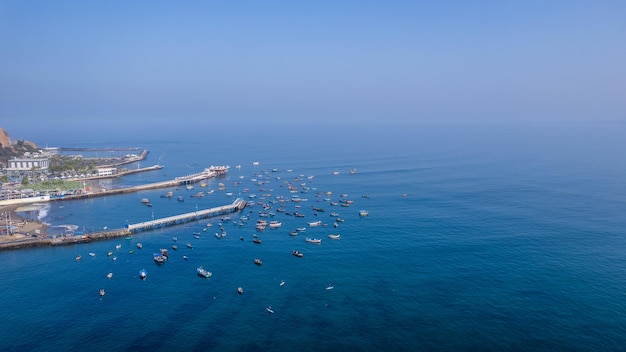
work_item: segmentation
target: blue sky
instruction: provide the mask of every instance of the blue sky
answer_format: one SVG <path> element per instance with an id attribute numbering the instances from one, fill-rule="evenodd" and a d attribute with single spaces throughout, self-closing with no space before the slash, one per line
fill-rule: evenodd
<path id="1" fill-rule="evenodd" d="M 83 124 L 158 121 L 210 120 L 295 122 L 300 121 L 336 122 L 479 121 L 531 121 L 624 120 L 626 109 L 626 1 L 318 1 L 312 2 L 258 1 L 0 1 L 0 126 L 15 127 L 18 121 L 37 123 L 57 122 Z"/>

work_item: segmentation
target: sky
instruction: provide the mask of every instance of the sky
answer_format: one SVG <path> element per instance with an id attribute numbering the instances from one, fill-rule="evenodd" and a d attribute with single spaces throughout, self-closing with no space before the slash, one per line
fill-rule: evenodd
<path id="1" fill-rule="evenodd" d="M 61 1 L 0 0 L 0 127 L 19 128 L 25 124 L 132 125 L 149 122 L 219 121 L 296 123 L 301 121 L 400 124 L 416 121 L 626 121 L 626 1 L 301 1 Z"/>

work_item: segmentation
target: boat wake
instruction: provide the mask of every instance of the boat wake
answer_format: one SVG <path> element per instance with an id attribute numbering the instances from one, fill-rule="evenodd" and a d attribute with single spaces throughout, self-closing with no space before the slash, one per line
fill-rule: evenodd
<path id="1" fill-rule="evenodd" d="M 63 235 L 69 233 L 75 232 L 78 228 L 78 227 L 79 226 L 75 225 L 66 224 L 68 225 L 61 224 L 63 225 L 57 225 L 50 227 L 52 234 L 59 234 Z"/>

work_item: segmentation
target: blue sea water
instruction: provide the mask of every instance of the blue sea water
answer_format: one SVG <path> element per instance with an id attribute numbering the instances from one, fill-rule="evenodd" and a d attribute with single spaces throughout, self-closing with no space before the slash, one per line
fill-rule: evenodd
<path id="1" fill-rule="evenodd" d="M 259 232 L 253 228 L 261 206 L 256 205 L 232 216 L 251 215 L 245 226 L 224 222 L 227 237 L 217 240 L 219 218 L 136 234 L 132 240 L 120 239 L 70 246 L 0 252 L 0 275 L 3 291 L 0 301 L 0 349 L 4 351 L 115 350 L 238 350 L 285 351 L 384 350 L 524 350 L 528 351 L 581 350 L 621 351 L 626 345 L 626 162 L 625 124 L 573 124 L 463 125 L 423 124 L 374 128 L 355 126 L 292 128 L 285 126 L 242 127 L 210 126 L 194 129 L 184 125 L 165 129 L 153 128 L 150 133 L 83 134 L 71 140 L 42 133 L 35 139 L 40 145 L 141 147 L 151 150 L 141 167 L 160 163 L 164 169 L 103 182 L 102 187 L 115 188 L 171 179 L 214 165 L 230 164 L 228 176 L 211 180 L 205 189 L 164 189 L 83 200 L 49 203 L 43 212 L 24 216 L 40 216 L 53 226 L 70 226 L 89 232 L 230 203 L 234 197 L 256 194 L 259 201 L 291 196 L 287 181 L 302 190 L 301 182 L 312 189 L 298 195 L 307 201 L 286 203 L 288 212 L 300 204 L 304 219 L 273 211 L 283 227 Z M 346 220 L 337 227 L 310 227 L 296 237 L 287 233 L 317 219 L 332 225 L 331 210 Z M 170 260 L 160 267 L 154 263 L 152 253 L 169 247 Z M 349 207 L 332 206 L 326 197 L 338 202 L 342 193 L 355 202 Z M 199 278 L 195 270 L 201 265 L 214 273 L 210 279 Z M 198 200 L 188 195 L 213 188 L 216 192 Z M 305 243 L 305 235 L 323 239 L 320 245 Z M 142 206 L 140 198 L 150 198 L 154 207 Z M 142 267 L 148 270 L 147 280 L 137 278 Z M 304 252 L 302 259 L 290 255 L 293 248 Z M 255 232 L 263 240 L 261 245 L 251 242 Z M 341 233 L 341 240 L 328 239 L 329 233 Z M 311 206 L 321 206 L 326 210 L 315 215 Z M 169 190 L 176 196 L 171 199 L 159 197 Z M 369 210 L 369 217 L 358 217 L 361 209 Z M 263 259 L 263 266 L 253 264 L 254 257 Z M 170 249 L 176 235 L 179 250 Z M 176 202 L 177 195 L 183 195 L 186 202 Z M 216 190 L 221 181 L 228 190 Z M 116 262 L 106 255 L 112 249 Z M 246 292 L 237 294 L 240 285 Z"/>

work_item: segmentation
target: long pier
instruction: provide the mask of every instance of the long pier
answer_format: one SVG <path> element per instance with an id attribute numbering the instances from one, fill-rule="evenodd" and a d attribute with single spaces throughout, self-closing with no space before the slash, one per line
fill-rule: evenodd
<path id="1" fill-rule="evenodd" d="M 49 238 L 34 238 L 26 237 L 16 241 L 4 243 L 0 243 L 0 251 L 7 250 L 48 246 L 68 245 L 84 243 L 88 243 L 92 241 L 116 238 L 128 236 L 139 232 L 148 231 L 160 228 L 167 227 L 228 214 L 232 214 L 245 208 L 247 202 L 240 198 L 236 198 L 231 204 L 220 206 L 153 220 L 134 224 L 129 224 L 124 228 L 95 232 L 77 236 Z"/>
<path id="2" fill-rule="evenodd" d="M 233 213 L 246 207 L 246 202 L 240 198 L 236 198 L 232 204 L 203 210 L 199 210 L 192 212 L 148 221 L 139 223 L 126 225 L 127 230 L 132 233 L 164 227 L 172 226 L 184 223 L 217 216 Z"/>
<path id="3" fill-rule="evenodd" d="M 98 192 L 83 193 L 75 195 L 68 195 L 56 198 L 51 198 L 50 201 L 54 201 L 69 200 L 89 198 L 110 195 L 131 193 L 146 190 L 170 187 L 173 187 L 185 184 L 198 182 L 202 180 L 222 175 L 228 172 L 229 166 L 212 166 L 198 173 L 180 177 L 177 177 L 173 180 L 159 182 L 135 186 L 127 188 L 109 189 Z"/>

